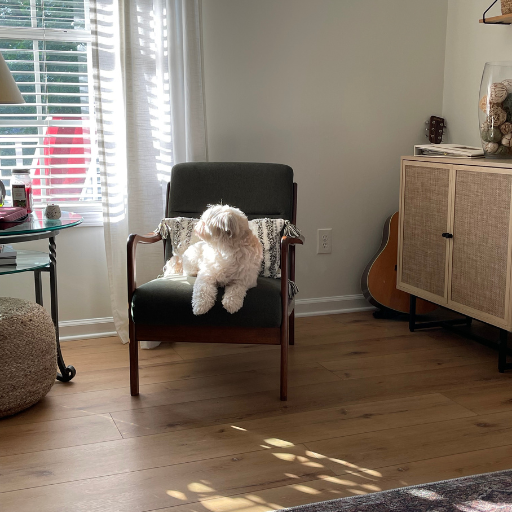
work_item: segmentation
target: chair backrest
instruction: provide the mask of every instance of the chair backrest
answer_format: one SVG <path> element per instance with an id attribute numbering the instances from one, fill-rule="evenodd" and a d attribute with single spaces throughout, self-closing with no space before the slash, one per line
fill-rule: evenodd
<path id="1" fill-rule="evenodd" d="M 184 217 L 199 218 L 209 204 L 228 204 L 241 209 L 249 219 L 262 218 L 280 218 L 295 221 L 295 201 L 293 177 L 293 171 L 288 165 L 265 163 L 226 162 L 191 162 L 174 165 L 171 172 L 171 180 L 167 192 L 166 217 Z"/>

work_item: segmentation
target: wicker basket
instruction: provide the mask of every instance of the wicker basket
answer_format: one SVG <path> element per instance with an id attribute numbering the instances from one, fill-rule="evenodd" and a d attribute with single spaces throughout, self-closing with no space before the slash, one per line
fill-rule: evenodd
<path id="1" fill-rule="evenodd" d="M 501 11 L 503 15 L 512 13 L 512 0 L 501 0 Z"/>

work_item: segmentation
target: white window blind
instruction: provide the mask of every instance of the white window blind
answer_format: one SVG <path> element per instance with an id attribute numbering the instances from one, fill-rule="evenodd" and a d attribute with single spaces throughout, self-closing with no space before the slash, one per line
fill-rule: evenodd
<path id="1" fill-rule="evenodd" d="M 101 190 L 96 151 L 90 39 L 87 0 L 0 0 L 0 49 L 27 104 L 22 105 L 0 105 L 0 176 L 10 195 L 10 177 L 13 169 L 30 168 L 33 184 L 34 206 L 41 207 L 49 203 L 59 203 L 72 211 L 100 211 Z"/>

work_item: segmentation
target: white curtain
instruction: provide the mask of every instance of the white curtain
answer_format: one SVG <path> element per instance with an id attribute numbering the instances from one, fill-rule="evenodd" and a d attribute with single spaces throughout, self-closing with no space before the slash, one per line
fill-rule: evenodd
<path id="1" fill-rule="evenodd" d="M 206 134 L 202 63 L 201 0 L 91 0 L 91 28 L 93 36 L 92 48 L 95 78 L 95 97 L 99 160 L 102 182 L 105 240 L 113 316 L 117 331 L 123 342 L 128 342 L 128 313 L 126 263 L 126 241 L 130 233 L 147 233 L 154 230 L 163 216 L 165 201 L 165 192 L 172 165 L 179 162 L 207 160 Z M 137 285 L 148 281 L 161 274 L 163 263 L 162 244 L 140 246 L 137 257 Z M 143 342 L 142 348 L 151 348 L 159 343 Z"/>

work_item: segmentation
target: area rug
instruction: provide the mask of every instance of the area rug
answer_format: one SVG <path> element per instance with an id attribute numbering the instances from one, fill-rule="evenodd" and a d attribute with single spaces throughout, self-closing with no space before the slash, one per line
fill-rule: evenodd
<path id="1" fill-rule="evenodd" d="M 403 512 L 512 512 L 512 469 L 498 472 L 484 474 L 402 488 L 360 496 L 349 497 L 290 508 L 283 510 L 297 512 L 382 512 L 386 511 Z"/>

